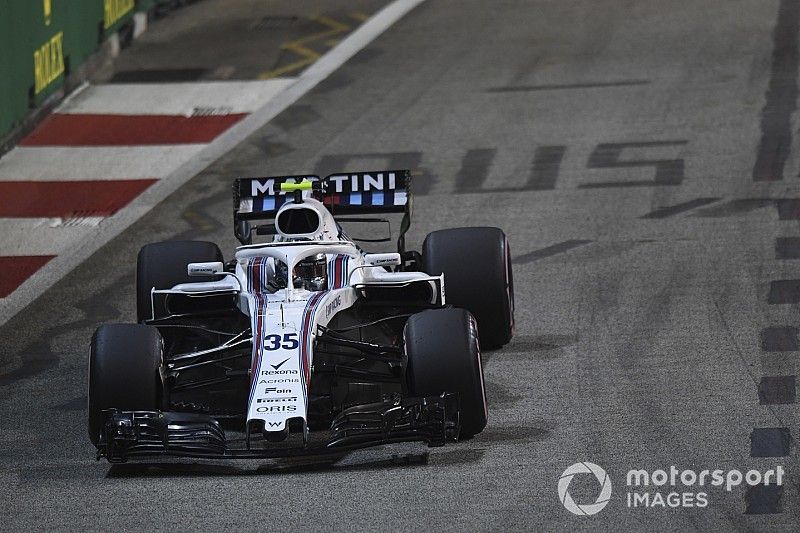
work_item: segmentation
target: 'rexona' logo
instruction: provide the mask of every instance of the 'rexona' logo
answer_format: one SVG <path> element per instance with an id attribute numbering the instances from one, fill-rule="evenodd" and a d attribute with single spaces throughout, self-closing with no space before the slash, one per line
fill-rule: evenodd
<path id="1" fill-rule="evenodd" d="M 569 466 L 562 474 L 558 483 L 558 487 L 559 499 L 566 509 L 572 513 L 578 515 L 593 515 L 599 512 L 607 505 L 611 495 L 612 489 L 611 481 L 605 470 L 601 467 L 591 462 L 580 462 Z M 569 493 L 568 488 L 573 477 L 577 474 L 587 474 L 589 473 L 593 474 L 601 486 L 601 490 L 596 500 L 593 504 L 576 504 Z"/>

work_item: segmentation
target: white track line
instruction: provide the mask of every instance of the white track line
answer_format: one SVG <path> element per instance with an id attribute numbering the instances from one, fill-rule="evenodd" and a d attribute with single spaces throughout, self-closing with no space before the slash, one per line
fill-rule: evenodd
<path id="1" fill-rule="evenodd" d="M 126 114 L 137 115 L 150 114 L 191 116 L 197 108 L 209 110 L 218 110 L 219 114 L 248 113 L 260 108 L 282 91 L 295 82 L 293 78 L 258 81 L 223 81 L 158 84 L 112 84 L 91 86 L 57 111 L 63 114 Z"/>
<path id="2" fill-rule="evenodd" d="M 91 237 L 97 230 L 98 216 L 91 219 L 77 220 L 72 221 L 55 218 L 0 218 L 0 234 L 2 238 L 0 249 L 0 256 L 21 256 L 56 255 L 66 252 L 78 242 Z"/>
<path id="3" fill-rule="evenodd" d="M 202 151 L 208 145 L 202 144 L 185 144 L 187 145 L 153 146 L 77 147 L 17 147 L 0 159 L 0 181 L 56 181 L 134 179 L 141 178 L 161 178 L 168 175 Z"/>
<path id="4" fill-rule="evenodd" d="M 170 194 L 217 159 L 232 149 L 308 92 L 424 0 L 396 0 L 368 20 L 310 67 L 292 84 L 266 104 L 203 148 L 196 156 L 141 194 L 127 207 L 105 221 L 88 236 L 52 260 L 18 287 L 11 295 L 0 301 L 0 325 L 6 322 L 66 274 L 148 212 Z"/>

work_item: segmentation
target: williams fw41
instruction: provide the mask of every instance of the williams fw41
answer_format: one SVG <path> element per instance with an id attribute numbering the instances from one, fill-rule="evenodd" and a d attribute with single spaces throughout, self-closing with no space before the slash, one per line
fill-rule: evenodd
<path id="1" fill-rule="evenodd" d="M 344 453 L 361 447 L 417 440 L 435 446 L 482 432 L 488 417 L 479 343 L 493 349 L 510 341 L 514 328 L 513 285 L 508 242 L 502 230 L 490 226 L 437 230 L 425 238 L 422 252 L 405 251 L 405 235 L 411 221 L 411 177 L 406 170 L 331 175 L 326 178 L 299 176 L 237 179 L 234 184 L 234 234 L 240 242 L 232 259 L 225 261 L 218 246 L 210 242 L 173 241 L 148 244 L 139 251 L 137 266 L 137 324 L 103 324 L 92 337 L 89 368 L 89 435 L 98 455 L 112 462 L 157 455 L 215 458 L 260 458 Z M 390 237 L 353 240 L 346 234 L 342 224 L 357 222 L 367 228 L 385 227 L 391 214 L 401 217 L 396 253 L 366 253 L 356 242 L 388 241 Z"/>

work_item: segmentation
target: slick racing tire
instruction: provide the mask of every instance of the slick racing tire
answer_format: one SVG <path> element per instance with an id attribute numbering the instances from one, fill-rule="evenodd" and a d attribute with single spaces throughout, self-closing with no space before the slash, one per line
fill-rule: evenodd
<path id="1" fill-rule="evenodd" d="M 223 261 L 222 254 L 216 244 L 204 241 L 168 241 L 144 245 L 138 254 L 136 283 L 137 291 L 137 322 L 151 318 L 151 288 L 162 289 L 169 289 L 178 284 L 193 282 L 206 282 L 216 280 L 220 276 L 195 276 L 189 277 L 187 273 L 187 264 L 193 262 L 210 262 Z M 155 310 L 155 317 L 163 316 L 166 311 L 158 300 Z"/>
<path id="2" fill-rule="evenodd" d="M 423 270 L 430 275 L 444 274 L 446 303 L 467 309 L 478 322 L 481 344 L 485 348 L 498 348 L 508 343 L 512 339 L 514 328 L 514 305 L 513 280 L 508 241 L 502 230 L 492 227 L 470 227 L 441 230 L 430 233 L 423 242 Z"/>
<path id="3" fill-rule="evenodd" d="M 162 339 L 156 327 L 134 324 L 111 324 L 100 326 L 93 335 L 90 348 L 89 371 L 88 414 L 89 437 L 94 445 L 98 444 L 104 419 L 103 410 L 113 408 L 124 410 L 158 410 L 160 405 L 161 385 L 159 370 L 162 359 Z"/>
<path id="4" fill-rule="evenodd" d="M 461 438 L 468 438 L 482 431 L 486 424 L 488 415 L 476 322 L 472 315 L 464 309 L 449 308 L 428 310 L 412 315 L 406 323 L 403 334 L 407 361 L 407 381 L 411 394 L 415 396 L 437 396 L 445 392 L 458 394 L 460 411 Z"/>

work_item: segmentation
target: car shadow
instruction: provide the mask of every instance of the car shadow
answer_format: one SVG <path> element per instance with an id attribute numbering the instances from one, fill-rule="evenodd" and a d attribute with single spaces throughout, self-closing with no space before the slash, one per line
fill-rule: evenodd
<path id="1" fill-rule="evenodd" d="M 408 453 L 382 453 L 372 450 L 358 450 L 358 451 L 321 458 L 295 458 L 277 459 L 254 466 L 248 465 L 246 460 L 237 460 L 230 463 L 221 463 L 215 460 L 191 462 L 184 460 L 117 464 L 111 465 L 106 474 L 106 478 L 171 477 L 216 476 L 250 476 L 291 474 L 322 471 L 339 471 L 380 470 L 421 466 L 428 463 L 429 453 L 425 450 Z"/>

